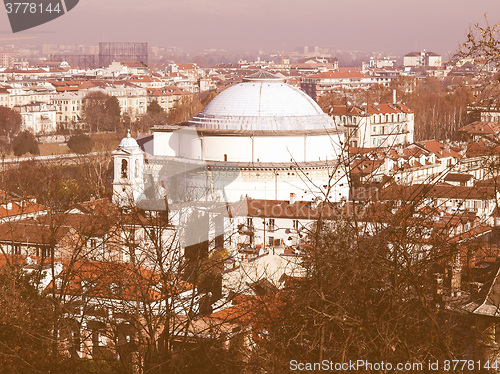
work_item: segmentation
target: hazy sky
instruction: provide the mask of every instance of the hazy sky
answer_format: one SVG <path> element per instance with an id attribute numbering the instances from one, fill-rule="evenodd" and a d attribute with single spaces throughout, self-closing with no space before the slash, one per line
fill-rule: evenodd
<path id="1" fill-rule="evenodd" d="M 241 50 L 254 50 L 258 48 L 278 50 L 292 50 L 297 46 L 312 45 L 351 50 L 384 51 L 401 54 L 414 50 L 426 49 L 444 55 L 456 49 L 458 43 L 463 40 L 469 25 L 478 21 L 483 21 L 486 12 L 490 23 L 500 22 L 500 0 L 289 0 L 80 0 L 79 5 L 65 16 L 31 30 L 12 35 L 5 12 L 0 12 L 0 40 L 12 37 L 39 36 L 39 42 L 96 44 L 101 41 L 145 41 L 157 46 L 176 46 L 187 49 L 226 48 Z"/>

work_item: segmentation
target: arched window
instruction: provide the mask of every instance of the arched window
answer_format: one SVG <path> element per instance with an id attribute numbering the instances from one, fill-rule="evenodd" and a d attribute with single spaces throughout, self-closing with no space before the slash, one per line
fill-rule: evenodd
<path id="1" fill-rule="evenodd" d="M 122 159 L 121 166 L 121 178 L 128 178 L 128 161 L 126 159 Z"/>
<path id="2" fill-rule="evenodd" d="M 139 176 L 139 162 L 138 158 L 135 162 L 135 178 L 138 178 Z"/>

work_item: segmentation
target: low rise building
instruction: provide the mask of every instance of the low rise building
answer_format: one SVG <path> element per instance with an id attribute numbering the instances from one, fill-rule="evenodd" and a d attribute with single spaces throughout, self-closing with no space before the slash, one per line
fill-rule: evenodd
<path id="1" fill-rule="evenodd" d="M 57 130 L 56 119 L 56 106 L 42 102 L 31 102 L 33 103 L 22 105 L 18 105 L 13 108 L 21 114 L 22 122 L 21 131 L 29 131 L 36 135 L 41 134 L 46 134 L 55 132 Z"/>
<path id="2" fill-rule="evenodd" d="M 175 107 L 175 105 L 187 97 L 191 98 L 193 96 L 190 94 L 186 94 L 183 90 L 176 86 L 166 86 L 159 88 L 147 88 L 147 99 L 149 104 L 155 100 L 167 113 Z"/>
<path id="3" fill-rule="evenodd" d="M 425 50 L 420 52 L 411 52 L 407 54 L 403 57 L 403 65 L 406 67 L 421 67 L 425 66 L 430 67 L 440 67 L 442 63 L 441 56 L 436 53 L 432 52 L 426 52 Z"/>

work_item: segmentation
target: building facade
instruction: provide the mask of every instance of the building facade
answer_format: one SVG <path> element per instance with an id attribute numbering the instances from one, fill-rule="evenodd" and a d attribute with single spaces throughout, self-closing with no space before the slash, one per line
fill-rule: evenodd
<path id="1" fill-rule="evenodd" d="M 413 110 L 402 104 L 373 104 L 361 107 L 353 106 L 333 106 L 329 112 L 337 124 L 345 126 L 348 130 L 347 134 L 349 145 L 353 147 L 367 148 L 380 147 L 390 147 L 398 145 L 408 144 L 413 142 L 414 128 L 414 115 Z"/>

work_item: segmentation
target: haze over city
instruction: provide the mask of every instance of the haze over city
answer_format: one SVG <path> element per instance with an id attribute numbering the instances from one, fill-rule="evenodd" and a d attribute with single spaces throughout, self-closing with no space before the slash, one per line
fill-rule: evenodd
<path id="1" fill-rule="evenodd" d="M 190 50 L 199 50 L 207 48 L 223 48 L 237 50 L 293 50 L 296 46 L 313 45 L 346 50 L 383 51 L 400 55 L 410 51 L 426 49 L 438 52 L 444 56 L 456 50 L 458 43 L 464 39 L 468 27 L 475 22 L 484 22 L 484 14 L 489 14 L 491 18 L 500 13 L 500 2 L 493 0 L 481 0 L 473 2 L 464 0 L 448 1 L 406 1 L 384 0 L 375 2 L 367 0 L 342 1 L 314 0 L 309 2 L 277 0 L 269 1 L 258 0 L 250 1 L 218 0 L 207 1 L 197 0 L 153 0 L 146 2 L 127 0 L 82 0 L 72 12 L 49 23 L 27 31 L 12 35 L 5 12 L 0 12 L 0 41 L 14 37 L 34 37 L 41 43 L 82 43 L 95 44 L 101 41 L 146 41 L 153 45 L 181 47 Z"/>

